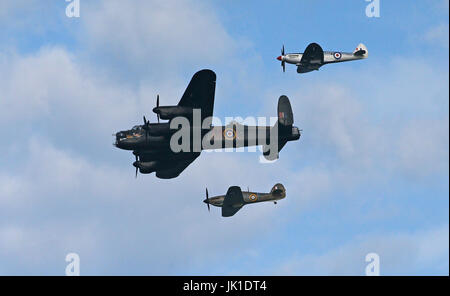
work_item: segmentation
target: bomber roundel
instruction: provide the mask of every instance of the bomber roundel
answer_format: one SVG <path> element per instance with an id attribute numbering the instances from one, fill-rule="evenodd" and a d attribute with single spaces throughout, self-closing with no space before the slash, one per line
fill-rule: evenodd
<path id="1" fill-rule="evenodd" d="M 224 138 L 227 140 L 234 140 L 236 138 L 236 134 L 234 129 L 232 128 L 226 128 L 223 133 Z"/>
<path id="2" fill-rule="evenodd" d="M 335 52 L 333 55 L 335 59 L 340 59 L 341 57 L 341 53 L 339 52 Z"/>

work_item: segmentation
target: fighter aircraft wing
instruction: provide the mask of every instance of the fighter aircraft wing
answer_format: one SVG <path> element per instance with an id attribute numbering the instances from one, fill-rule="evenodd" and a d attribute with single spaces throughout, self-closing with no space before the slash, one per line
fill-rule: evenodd
<path id="1" fill-rule="evenodd" d="M 159 178 L 164 179 L 169 179 L 177 177 L 201 154 L 199 153 L 193 153 L 192 158 L 185 159 L 179 160 L 172 160 L 168 159 L 162 161 L 166 161 L 172 163 L 173 165 L 161 170 L 157 170 L 155 175 Z"/>
<path id="2" fill-rule="evenodd" d="M 300 61 L 301 66 L 302 65 L 317 64 L 323 64 L 324 58 L 324 54 L 323 50 L 320 45 L 316 43 L 312 43 L 307 46 L 307 47 L 304 52 Z"/>
<path id="3" fill-rule="evenodd" d="M 231 186 L 228 190 L 223 202 L 222 211 L 222 216 L 224 217 L 228 217 L 232 216 L 241 209 L 244 204 L 243 196 L 240 187 L 236 186 Z"/>
<path id="4" fill-rule="evenodd" d="M 208 117 L 212 117 L 213 112 L 215 91 L 216 79 L 216 75 L 213 71 L 209 70 L 202 70 L 194 74 L 178 105 L 185 107 L 190 107 L 196 109 L 201 109 L 201 114 L 202 124 L 204 119 Z M 212 119 L 209 119 L 209 124 L 212 124 Z"/>

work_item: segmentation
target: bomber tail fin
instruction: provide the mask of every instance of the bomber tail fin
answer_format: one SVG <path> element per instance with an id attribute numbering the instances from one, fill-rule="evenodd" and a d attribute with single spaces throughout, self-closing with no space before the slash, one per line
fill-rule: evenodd
<path id="1" fill-rule="evenodd" d="M 285 129 L 290 129 L 292 126 L 294 121 L 293 114 L 290 102 L 287 96 L 283 95 L 279 97 L 277 112 L 278 110 L 278 121 L 280 128 Z"/>
<path id="2" fill-rule="evenodd" d="M 353 52 L 354 55 L 357 56 L 364 58 L 367 58 L 368 56 L 368 50 L 366 46 L 364 44 L 360 43 Z"/>
<path id="3" fill-rule="evenodd" d="M 300 139 L 300 134 L 299 129 L 293 126 L 294 120 L 293 114 L 290 102 L 287 96 L 283 95 L 279 97 L 277 112 L 278 110 L 278 120 L 275 125 L 271 129 L 271 139 L 274 132 L 277 137 L 278 144 L 277 151 L 271 151 L 270 145 L 265 145 L 263 154 L 266 159 L 270 161 L 276 160 L 278 158 L 278 154 L 288 141 Z"/>

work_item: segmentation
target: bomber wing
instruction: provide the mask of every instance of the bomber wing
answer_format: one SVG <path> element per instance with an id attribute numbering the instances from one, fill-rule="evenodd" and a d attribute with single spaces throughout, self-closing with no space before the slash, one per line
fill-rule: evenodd
<path id="1" fill-rule="evenodd" d="M 183 159 L 179 160 L 173 160 L 169 158 L 165 160 L 162 160 L 162 162 L 166 162 L 166 161 L 170 163 L 168 166 L 161 170 L 157 170 L 155 175 L 159 178 L 164 179 L 169 179 L 177 177 L 201 154 L 199 153 L 192 153 L 192 158 Z"/>
<path id="2" fill-rule="evenodd" d="M 213 113 L 216 79 L 216 75 L 213 71 L 209 70 L 202 70 L 194 74 L 180 101 L 178 105 L 185 107 L 190 107 L 196 109 L 201 109 L 202 124 L 205 118 L 212 117 Z M 211 125 L 213 119 L 209 118 L 209 125 Z"/>

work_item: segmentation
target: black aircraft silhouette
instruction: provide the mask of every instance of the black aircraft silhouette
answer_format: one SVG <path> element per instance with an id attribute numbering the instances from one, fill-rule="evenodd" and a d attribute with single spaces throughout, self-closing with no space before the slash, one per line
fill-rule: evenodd
<path id="1" fill-rule="evenodd" d="M 115 147 L 126 150 L 133 150 L 136 159 L 133 164 L 136 168 L 136 177 L 138 170 L 144 174 L 155 172 L 158 178 L 166 179 L 175 178 L 200 155 L 202 150 L 209 149 L 263 145 L 263 156 L 270 161 L 278 158 L 278 153 L 288 141 L 300 139 L 300 132 L 298 128 L 293 126 L 293 115 L 289 100 L 286 96 L 280 96 L 278 104 L 278 120 L 274 126 L 245 126 L 235 122 L 225 126 L 212 126 L 212 118 L 215 92 L 216 76 L 212 70 L 202 70 L 195 73 L 177 106 L 159 106 L 159 95 L 153 112 L 157 114 L 158 123 L 151 123 L 144 117 L 144 124 L 135 126 L 131 130 L 121 131 L 116 134 Z M 181 137 L 176 140 L 183 127 L 176 121 L 183 118 L 187 123 L 188 137 Z M 173 144 L 184 145 L 180 151 L 175 151 Z M 160 123 L 160 119 L 169 120 L 168 122 Z"/>

